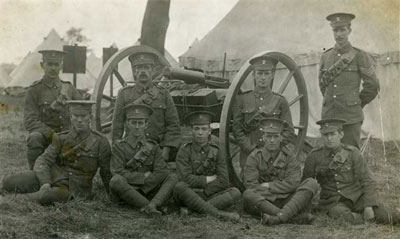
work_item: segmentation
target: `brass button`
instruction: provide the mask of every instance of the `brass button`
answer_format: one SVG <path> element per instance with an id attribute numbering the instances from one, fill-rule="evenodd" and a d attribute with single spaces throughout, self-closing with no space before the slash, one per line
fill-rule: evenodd
<path id="1" fill-rule="evenodd" d="M 335 83 L 334 87 L 336 88 L 337 86 Z"/>
<path id="2" fill-rule="evenodd" d="M 333 95 L 333 98 L 336 98 L 336 95 Z"/>
<path id="3" fill-rule="evenodd" d="M 261 96 L 260 99 L 260 100 L 264 100 Z"/>
<path id="4" fill-rule="evenodd" d="M 339 52 L 338 54 L 339 58 L 341 55 Z"/>

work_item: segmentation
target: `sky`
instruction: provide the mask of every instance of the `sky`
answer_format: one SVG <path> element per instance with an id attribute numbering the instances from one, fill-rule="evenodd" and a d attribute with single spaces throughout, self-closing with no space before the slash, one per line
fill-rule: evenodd
<path id="1" fill-rule="evenodd" d="M 120 48 L 133 45 L 140 36 L 140 31 L 147 0 L 0 0 L 0 63 L 13 63 L 18 64 L 29 51 L 33 51 L 43 40 L 53 27 L 61 36 L 65 36 L 66 31 L 72 27 L 83 28 L 82 33 L 91 41 L 87 44 L 97 56 L 101 57 L 103 47 L 108 47 L 114 43 Z M 184 53 L 196 38 L 200 40 L 231 10 L 238 0 L 171 0 L 170 13 L 170 20 L 166 40 L 166 48 L 175 58 Z"/>

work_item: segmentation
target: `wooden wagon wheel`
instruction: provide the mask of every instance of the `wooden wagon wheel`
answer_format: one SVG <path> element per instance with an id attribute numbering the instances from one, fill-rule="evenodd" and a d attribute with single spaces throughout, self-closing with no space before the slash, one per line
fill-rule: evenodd
<path id="1" fill-rule="evenodd" d="M 137 45 L 129 47 L 120 50 L 113 55 L 105 64 L 100 73 L 95 85 L 94 91 L 92 95 L 91 100 L 96 101 L 94 119 L 96 129 L 101 132 L 106 128 L 110 127 L 112 123 L 112 119 L 107 118 L 106 120 L 102 119 L 101 108 L 101 104 L 102 100 L 107 100 L 113 104 L 117 98 L 104 94 L 104 89 L 106 84 L 112 73 L 118 81 L 123 87 L 127 85 L 127 81 L 123 77 L 118 71 L 118 64 L 124 59 L 133 54 L 137 53 L 148 52 L 156 54 L 158 57 L 158 63 L 157 67 L 161 68 L 165 66 L 170 66 L 170 65 L 166 58 L 153 48 L 143 45 Z"/>
<path id="2" fill-rule="evenodd" d="M 254 56 L 247 61 L 236 75 L 229 88 L 224 102 L 220 120 L 220 139 L 222 150 L 222 155 L 226 158 L 227 162 L 230 180 L 232 183 L 242 191 L 244 191 L 245 187 L 238 176 L 237 167 L 235 168 L 233 161 L 233 157 L 231 154 L 231 150 L 229 138 L 229 131 L 230 121 L 232 117 L 232 108 L 233 102 L 240 89 L 242 84 L 253 70 L 249 62 L 252 59 L 260 56 L 271 57 L 277 60 L 286 68 L 287 72 L 286 76 L 280 80 L 275 77 L 274 84 L 280 83 L 277 87 L 273 87 L 274 91 L 280 94 L 284 94 L 291 80 L 294 79 L 297 90 L 297 95 L 289 96 L 293 98 L 287 99 L 291 108 L 297 102 L 300 108 L 299 122 L 293 122 L 296 130 L 297 137 L 294 146 L 294 153 L 298 156 L 303 145 L 307 130 L 308 122 L 308 115 L 309 111 L 307 90 L 303 75 L 296 63 L 288 56 L 279 52 L 264 52 Z"/>

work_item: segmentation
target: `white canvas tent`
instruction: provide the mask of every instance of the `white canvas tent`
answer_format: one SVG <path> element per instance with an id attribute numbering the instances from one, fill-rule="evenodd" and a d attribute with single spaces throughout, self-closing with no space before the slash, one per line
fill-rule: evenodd
<path id="1" fill-rule="evenodd" d="M 1 88 L 5 88 L 9 81 L 10 83 L 11 79 L 11 78 L 1 66 L 0 69 L 0 86 Z"/>
<path id="2" fill-rule="evenodd" d="M 53 28 L 49 33 L 47 37 L 45 37 L 43 41 L 32 53 L 28 53 L 26 57 L 22 61 L 11 73 L 10 75 L 12 79 L 7 85 L 7 87 L 26 87 L 30 86 L 33 82 L 41 79 L 43 75 L 43 71 L 40 65 L 41 60 L 42 56 L 38 51 L 45 49 L 51 49 L 55 48 L 62 49 L 63 45 L 67 44 L 59 35 Z M 95 79 L 91 74 L 87 72 L 86 74 L 77 74 L 77 89 L 92 89 L 95 83 Z M 59 77 L 63 80 L 72 82 L 73 77 L 72 74 L 67 74 L 61 73 Z M 89 65 L 91 64 L 87 63 Z"/>
<path id="3" fill-rule="evenodd" d="M 313 136 L 318 135 L 318 127 L 314 124 L 320 117 L 322 97 L 318 87 L 318 75 L 319 61 L 321 53 L 335 44 L 329 22 L 325 20 L 326 16 L 334 12 L 353 12 L 357 17 L 352 23 L 352 33 L 349 38 L 353 45 L 373 54 L 381 87 L 380 98 L 375 100 L 364 108 L 365 118 L 363 125 L 364 132 L 385 140 L 400 139 L 400 97 L 398 93 L 400 89 L 399 22 L 399 2 L 394 0 L 377 1 L 373 0 L 355 0 L 351 1 L 343 0 L 328 1 L 320 0 L 240 0 L 233 8 L 208 34 L 179 57 L 180 65 L 185 67 L 203 69 L 206 73 L 218 76 L 222 75 L 224 52 L 227 56 L 225 76 L 232 79 L 243 64 L 253 55 L 263 51 L 270 50 L 282 52 L 292 57 L 300 67 L 305 78 L 308 90 L 310 110 L 309 116 L 308 135 Z M 289 100 L 294 98 L 296 89 L 292 83 L 284 94 Z M 295 122 L 299 112 L 295 109 L 291 112 Z M 279 78 L 279 69 L 277 73 Z"/>

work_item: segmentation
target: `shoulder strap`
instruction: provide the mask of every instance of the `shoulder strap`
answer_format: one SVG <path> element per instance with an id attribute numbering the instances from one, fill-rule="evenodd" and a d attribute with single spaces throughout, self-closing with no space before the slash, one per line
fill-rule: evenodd
<path id="1" fill-rule="evenodd" d="M 322 83 L 326 86 L 328 86 L 338 75 L 342 73 L 347 66 L 352 62 L 357 54 L 357 50 L 350 50 L 349 52 L 342 54 L 338 61 L 337 61 L 325 72 L 323 74 L 321 78 Z"/>

